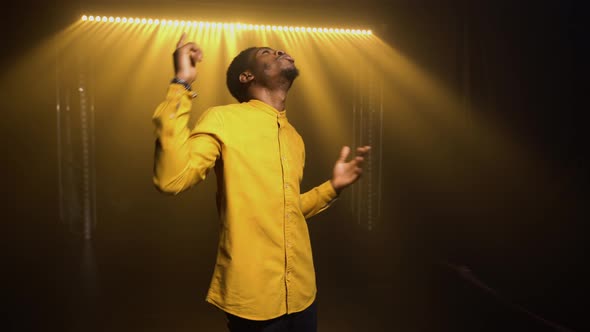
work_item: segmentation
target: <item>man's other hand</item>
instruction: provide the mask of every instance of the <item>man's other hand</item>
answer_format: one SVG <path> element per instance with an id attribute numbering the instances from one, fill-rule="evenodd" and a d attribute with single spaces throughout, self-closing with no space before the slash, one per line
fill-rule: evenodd
<path id="1" fill-rule="evenodd" d="M 350 153 L 350 147 L 344 146 L 341 151 L 340 156 L 336 162 L 333 171 L 333 176 L 330 183 L 338 194 L 343 189 L 357 181 L 360 177 L 363 171 L 362 166 L 365 159 L 371 148 L 370 146 L 365 146 L 357 148 L 355 157 L 349 161 L 346 160 Z"/>

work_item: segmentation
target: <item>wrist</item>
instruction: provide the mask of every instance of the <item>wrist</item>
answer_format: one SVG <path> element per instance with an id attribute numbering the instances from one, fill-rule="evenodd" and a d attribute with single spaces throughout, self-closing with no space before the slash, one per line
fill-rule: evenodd
<path id="1" fill-rule="evenodd" d="M 186 90 L 191 93 L 192 98 L 194 98 L 197 96 L 196 92 L 193 92 L 192 88 L 192 84 L 188 81 L 178 77 L 174 77 L 170 82 L 172 84 L 177 84 L 183 86 L 185 89 Z"/>
<path id="2" fill-rule="evenodd" d="M 192 91 L 192 86 L 191 82 L 188 81 L 177 76 L 176 76 L 169 82 L 172 84 L 179 84 L 185 87 L 186 90 Z"/>
<path id="3" fill-rule="evenodd" d="M 329 181 L 331 182 L 330 183 L 332 187 L 336 193 L 337 194 L 339 195 L 343 188 L 343 187 L 338 186 L 335 184 L 333 179 Z"/>

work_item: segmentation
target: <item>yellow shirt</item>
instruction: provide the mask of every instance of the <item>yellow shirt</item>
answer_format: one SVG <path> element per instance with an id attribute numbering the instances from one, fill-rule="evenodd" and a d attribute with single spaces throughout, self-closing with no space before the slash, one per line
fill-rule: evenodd
<path id="1" fill-rule="evenodd" d="M 253 320 L 267 320 L 289 313 L 302 311 L 314 301 L 316 294 L 315 274 L 306 219 L 326 209 L 337 196 L 329 181 L 300 195 L 300 184 L 303 174 L 305 155 L 303 140 L 288 120 L 285 111 L 280 112 L 259 100 L 210 108 L 202 114 L 192 132 L 186 127 L 192 102 L 189 94 L 181 85 L 171 85 L 165 101 L 158 106 L 154 115 L 157 138 L 154 182 L 161 191 L 176 194 L 205 179 L 211 168 L 215 169 L 217 180 L 217 205 L 221 223 L 217 259 L 207 298 L 208 302 L 231 314 Z"/>

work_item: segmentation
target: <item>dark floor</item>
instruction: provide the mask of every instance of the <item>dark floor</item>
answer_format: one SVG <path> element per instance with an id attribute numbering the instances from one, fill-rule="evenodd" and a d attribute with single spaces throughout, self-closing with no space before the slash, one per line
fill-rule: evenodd
<path id="1" fill-rule="evenodd" d="M 15 255 L 5 272 L 11 286 L 8 298 L 8 331 L 225 331 L 224 315 L 204 301 L 214 258 L 214 247 L 203 253 L 179 253 L 165 257 L 153 253 L 157 250 L 145 244 L 129 244 L 125 250 L 106 250 L 106 244 L 90 245 L 64 230 L 51 234 L 29 234 L 38 240 L 35 245 L 26 249 L 27 255 Z M 522 282 L 523 293 L 513 292 L 495 293 L 497 289 L 486 289 L 490 284 L 478 284 L 477 270 L 468 274 L 420 255 L 395 255 L 388 252 L 382 238 L 358 228 L 357 239 L 345 238 L 326 249 L 315 251 L 318 279 L 319 331 L 371 331 L 559 331 L 550 324 L 558 322 L 578 331 L 584 330 L 583 308 L 572 302 L 577 298 L 571 292 L 581 280 L 570 279 L 570 285 L 561 285 L 562 291 L 535 291 L 524 275 Z M 506 285 L 517 284 L 521 281 L 502 282 L 502 273 L 496 273 L 491 283 Z M 322 231 L 318 231 L 313 241 L 321 240 Z M 198 259 L 199 254 L 210 256 L 206 259 Z M 53 240 L 40 240 L 47 235 Z"/>

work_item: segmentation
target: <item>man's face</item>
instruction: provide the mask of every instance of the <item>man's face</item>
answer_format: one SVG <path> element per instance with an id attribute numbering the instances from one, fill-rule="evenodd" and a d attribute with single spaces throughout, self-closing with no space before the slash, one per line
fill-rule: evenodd
<path id="1" fill-rule="evenodd" d="M 277 50 L 267 47 L 261 47 L 256 50 L 253 55 L 253 70 L 255 75 L 259 81 L 271 81 L 279 79 L 286 79 L 290 83 L 292 83 L 299 73 L 294 63 L 295 61 L 292 57 L 282 50 Z"/>

